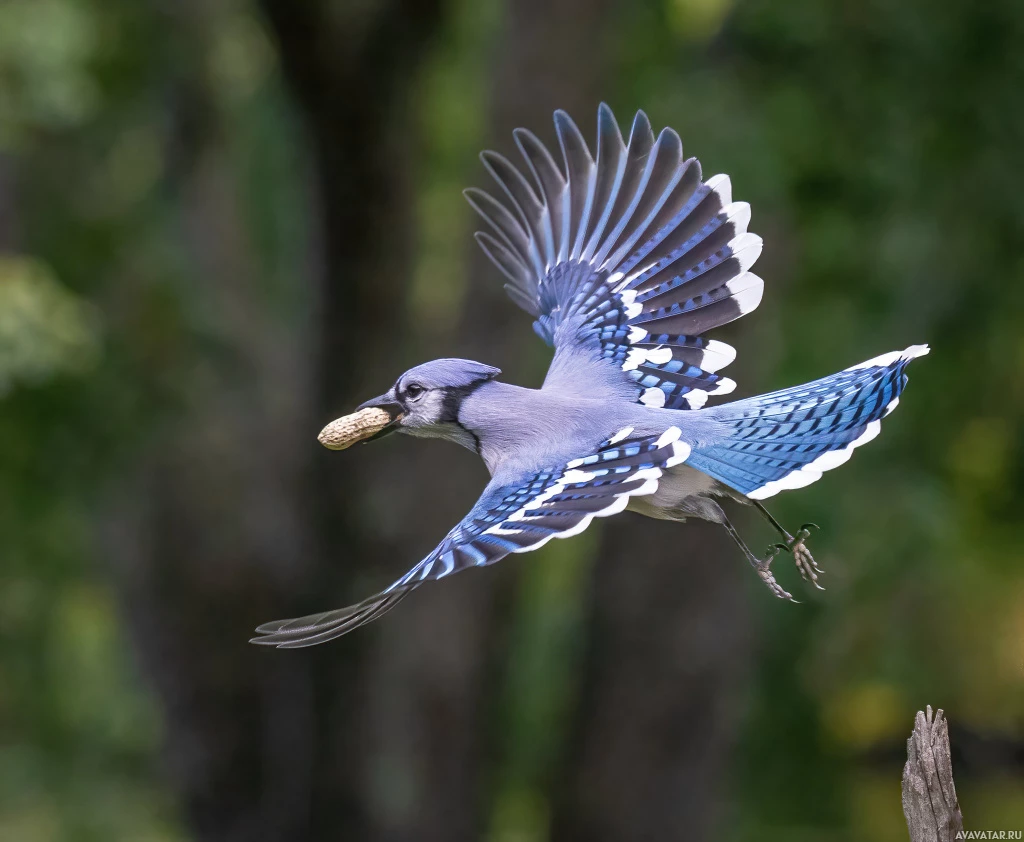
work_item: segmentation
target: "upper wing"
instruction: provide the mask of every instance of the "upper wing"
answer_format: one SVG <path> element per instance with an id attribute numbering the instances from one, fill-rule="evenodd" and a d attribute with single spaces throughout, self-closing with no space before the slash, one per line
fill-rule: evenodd
<path id="1" fill-rule="evenodd" d="M 253 643 L 296 649 L 328 641 L 383 615 L 420 584 L 472 567 L 492 564 L 509 554 L 534 550 L 554 538 L 562 538 L 581 533 L 595 517 L 604 517 L 623 511 L 630 497 L 655 493 L 663 470 L 687 460 L 691 447 L 679 440 L 680 430 L 673 426 L 659 437 L 630 439 L 631 427 L 621 431 L 592 455 L 525 477 L 521 481 L 489 487 L 470 513 L 446 537 L 434 551 L 384 591 L 353 606 L 297 619 L 270 622 L 259 627 Z"/>
<path id="2" fill-rule="evenodd" d="M 761 252 L 761 238 L 745 231 L 751 215 L 748 203 L 732 202 L 729 178 L 720 174 L 703 183 L 700 165 L 694 157 L 683 161 L 681 139 L 669 128 L 655 139 L 645 114 L 637 112 L 627 146 L 609 107 L 599 107 L 596 161 L 574 122 L 561 110 L 554 114 L 564 165 L 562 169 L 532 132 L 516 130 L 515 141 L 526 162 L 527 178 L 501 155 L 485 151 L 481 158 L 504 192 L 505 204 L 476 188 L 465 191 L 471 204 L 491 226 L 493 233 L 477 232 L 476 239 L 509 280 L 505 287 L 515 302 L 536 318 L 534 330 L 557 349 L 551 376 L 559 377 L 559 356 L 568 346 L 589 348 L 594 359 L 610 359 L 636 384 L 639 402 L 679 409 L 700 408 L 710 394 L 726 394 L 736 383 L 715 373 L 736 358 L 733 348 L 700 335 L 755 309 L 762 297 L 763 281 L 748 271 Z"/>

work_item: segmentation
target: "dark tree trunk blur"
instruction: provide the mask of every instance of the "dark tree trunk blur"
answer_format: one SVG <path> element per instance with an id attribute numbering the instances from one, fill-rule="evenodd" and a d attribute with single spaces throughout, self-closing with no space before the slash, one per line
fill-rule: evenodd
<path id="1" fill-rule="evenodd" d="M 745 561 L 734 550 L 721 527 L 698 522 L 682 525 L 625 516 L 606 528 L 594 577 L 589 661 L 575 721 L 576 732 L 563 776 L 564 786 L 551 837 L 563 842 L 644 842 L 716 840 L 715 825 L 740 712 L 736 706 L 747 671 L 751 639 L 743 577 Z"/>
<path id="2" fill-rule="evenodd" d="M 11 160 L 6 154 L 0 152 L 0 253 L 14 253 L 18 241 L 15 208 L 15 189 L 14 180 L 15 169 Z"/>
<path id="3" fill-rule="evenodd" d="M 330 461 L 314 440 L 319 425 L 350 405 L 369 382 L 383 389 L 400 367 L 396 342 L 409 270 L 411 197 L 409 167 L 416 140 L 410 116 L 412 81 L 442 17 L 441 3 L 427 0 L 372 4 L 264 2 L 288 83 L 299 101 L 313 152 L 305 173 L 316 203 L 307 299 L 312 300 L 310 324 L 297 326 L 280 314 L 262 284 L 232 179 L 230 155 L 208 73 L 210 5 L 196 1 L 166 8 L 168 33 L 188 55 L 186 75 L 168 85 L 170 185 L 179 193 L 182 250 L 196 283 L 188 292 L 205 333 L 189 351 L 195 358 L 179 412 L 136 468 L 134 479 L 113 502 L 107 543 L 140 660 L 165 710 L 169 770 L 196 838 L 219 841 L 412 838 L 413 823 L 422 828 L 415 839 L 470 839 L 475 805 L 463 787 L 469 740 L 458 717 L 473 703 L 441 665 L 378 653 L 396 639 L 370 630 L 318 651 L 285 653 L 255 648 L 246 641 L 257 622 L 355 601 L 428 548 L 422 517 L 410 526 L 401 519 L 413 501 L 382 499 L 368 460 Z M 436 691 L 381 698 L 381 662 Z M 377 751 L 373 728 L 379 725 L 415 747 L 417 766 Z M 431 522 L 429 542 L 445 531 Z"/>
<path id="4" fill-rule="evenodd" d="M 416 102 L 420 64 L 442 17 L 442 4 L 433 0 L 401 0 L 378 4 L 301 4 L 264 0 L 262 6 L 276 39 L 285 79 L 306 129 L 318 229 L 312 242 L 319 293 L 313 370 L 316 412 L 321 423 L 348 411 L 360 401 L 387 389 L 401 371 L 418 361 L 409 357 L 406 305 L 414 244 L 412 170 L 417 147 Z M 485 602 L 460 599 L 459 589 L 441 590 L 436 599 L 412 600 L 386 624 L 378 624 L 307 656 L 321 665 L 324 680 L 311 688 L 327 717 L 324 779 L 343 778 L 350 805 L 348 816 L 317 823 L 319 837 L 369 839 L 471 840 L 478 826 L 476 716 L 483 637 L 476 630 L 487 614 Z M 428 552 L 469 504 L 473 482 L 459 483 L 457 474 L 467 472 L 467 460 L 431 464 L 413 442 L 390 440 L 374 447 L 349 451 L 341 458 L 318 452 L 311 502 L 322 568 L 318 583 L 293 610 L 309 612 L 353 602 L 386 585 Z M 317 786 L 318 815 L 330 818 L 335 797 L 330 786 Z M 453 500 L 438 483 L 441 476 L 468 493 Z"/>

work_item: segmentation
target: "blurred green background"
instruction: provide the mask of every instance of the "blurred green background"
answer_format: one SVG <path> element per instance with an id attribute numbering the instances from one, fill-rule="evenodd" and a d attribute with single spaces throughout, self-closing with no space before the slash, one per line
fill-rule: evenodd
<path id="1" fill-rule="evenodd" d="M 905 840 L 898 783 L 914 712 L 931 703 L 950 717 L 958 789 L 968 829 L 1024 829 L 1024 307 L 1024 5 L 1016 0 L 834 3 L 756 0 L 382 0 L 378 3 L 266 0 L 8 0 L 0 5 L 0 839 L 9 840 L 632 840 Z M 784 562 L 779 577 L 803 604 L 775 601 L 711 527 L 644 525 L 634 515 L 409 601 L 380 623 L 308 654 L 258 651 L 244 642 L 257 622 L 340 605 L 376 590 L 423 556 L 467 508 L 485 482 L 481 466 L 444 445 L 394 440 L 334 457 L 316 446 L 317 429 L 424 358 L 468 354 L 504 368 L 508 378 L 537 385 L 548 359 L 524 315 L 502 298 L 498 274 L 475 254 L 463 186 L 488 183 L 475 153 L 486 145 L 512 155 L 511 128 L 524 123 L 550 141 L 550 111 L 567 107 L 589 138 L 598 101 L 608 101 L 625 127 L 637 107 L 677 130 L 706 173 L 728 172 L 764 240 L 765 301 L 757 313 L 720 333 L 739 349 L 740 395 L 784 387 L 912 343 L 931 343 L 884 435 L 841 470 L 771 506 L 785 524 L 820 523 L 813 544 L 828 590 L 812 594 Z"/>

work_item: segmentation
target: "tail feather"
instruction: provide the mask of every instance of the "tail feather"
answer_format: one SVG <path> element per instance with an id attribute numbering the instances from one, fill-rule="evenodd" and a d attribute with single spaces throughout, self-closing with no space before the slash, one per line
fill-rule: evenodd
<path id="1" fill-rule="evenodd" d="M 911 359 L 928 354 L 928 346 L 915 345 L 901 352 L 889 353 L 804 385 L 720 406 L 708 412 L 733 432 L 726 439 L 693 451 L 687 463 L 753 499 L 764 499 L 784 490 L 804 487 L 821 478 L 822 473 L 847 462 L 856 448 L 878 436 L 881 420 L 895 409 L 907 380 L 905 370 Z"/>

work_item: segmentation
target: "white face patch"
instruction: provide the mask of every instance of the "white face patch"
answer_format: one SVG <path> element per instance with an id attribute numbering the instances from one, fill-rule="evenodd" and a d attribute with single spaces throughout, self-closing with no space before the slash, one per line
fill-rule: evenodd
<path id="1" fill-rule="evenodd" d="M 426 429 L 434 425 L 439 425 L 444 415 L 444 391 L 440 389 L 431 389 L 422 393 L 416 401 L 405 400 L 407 411 L 402 426 L 412 433 L 427 437 L 441 437 L 441 431 L 432 434 Z"/>

